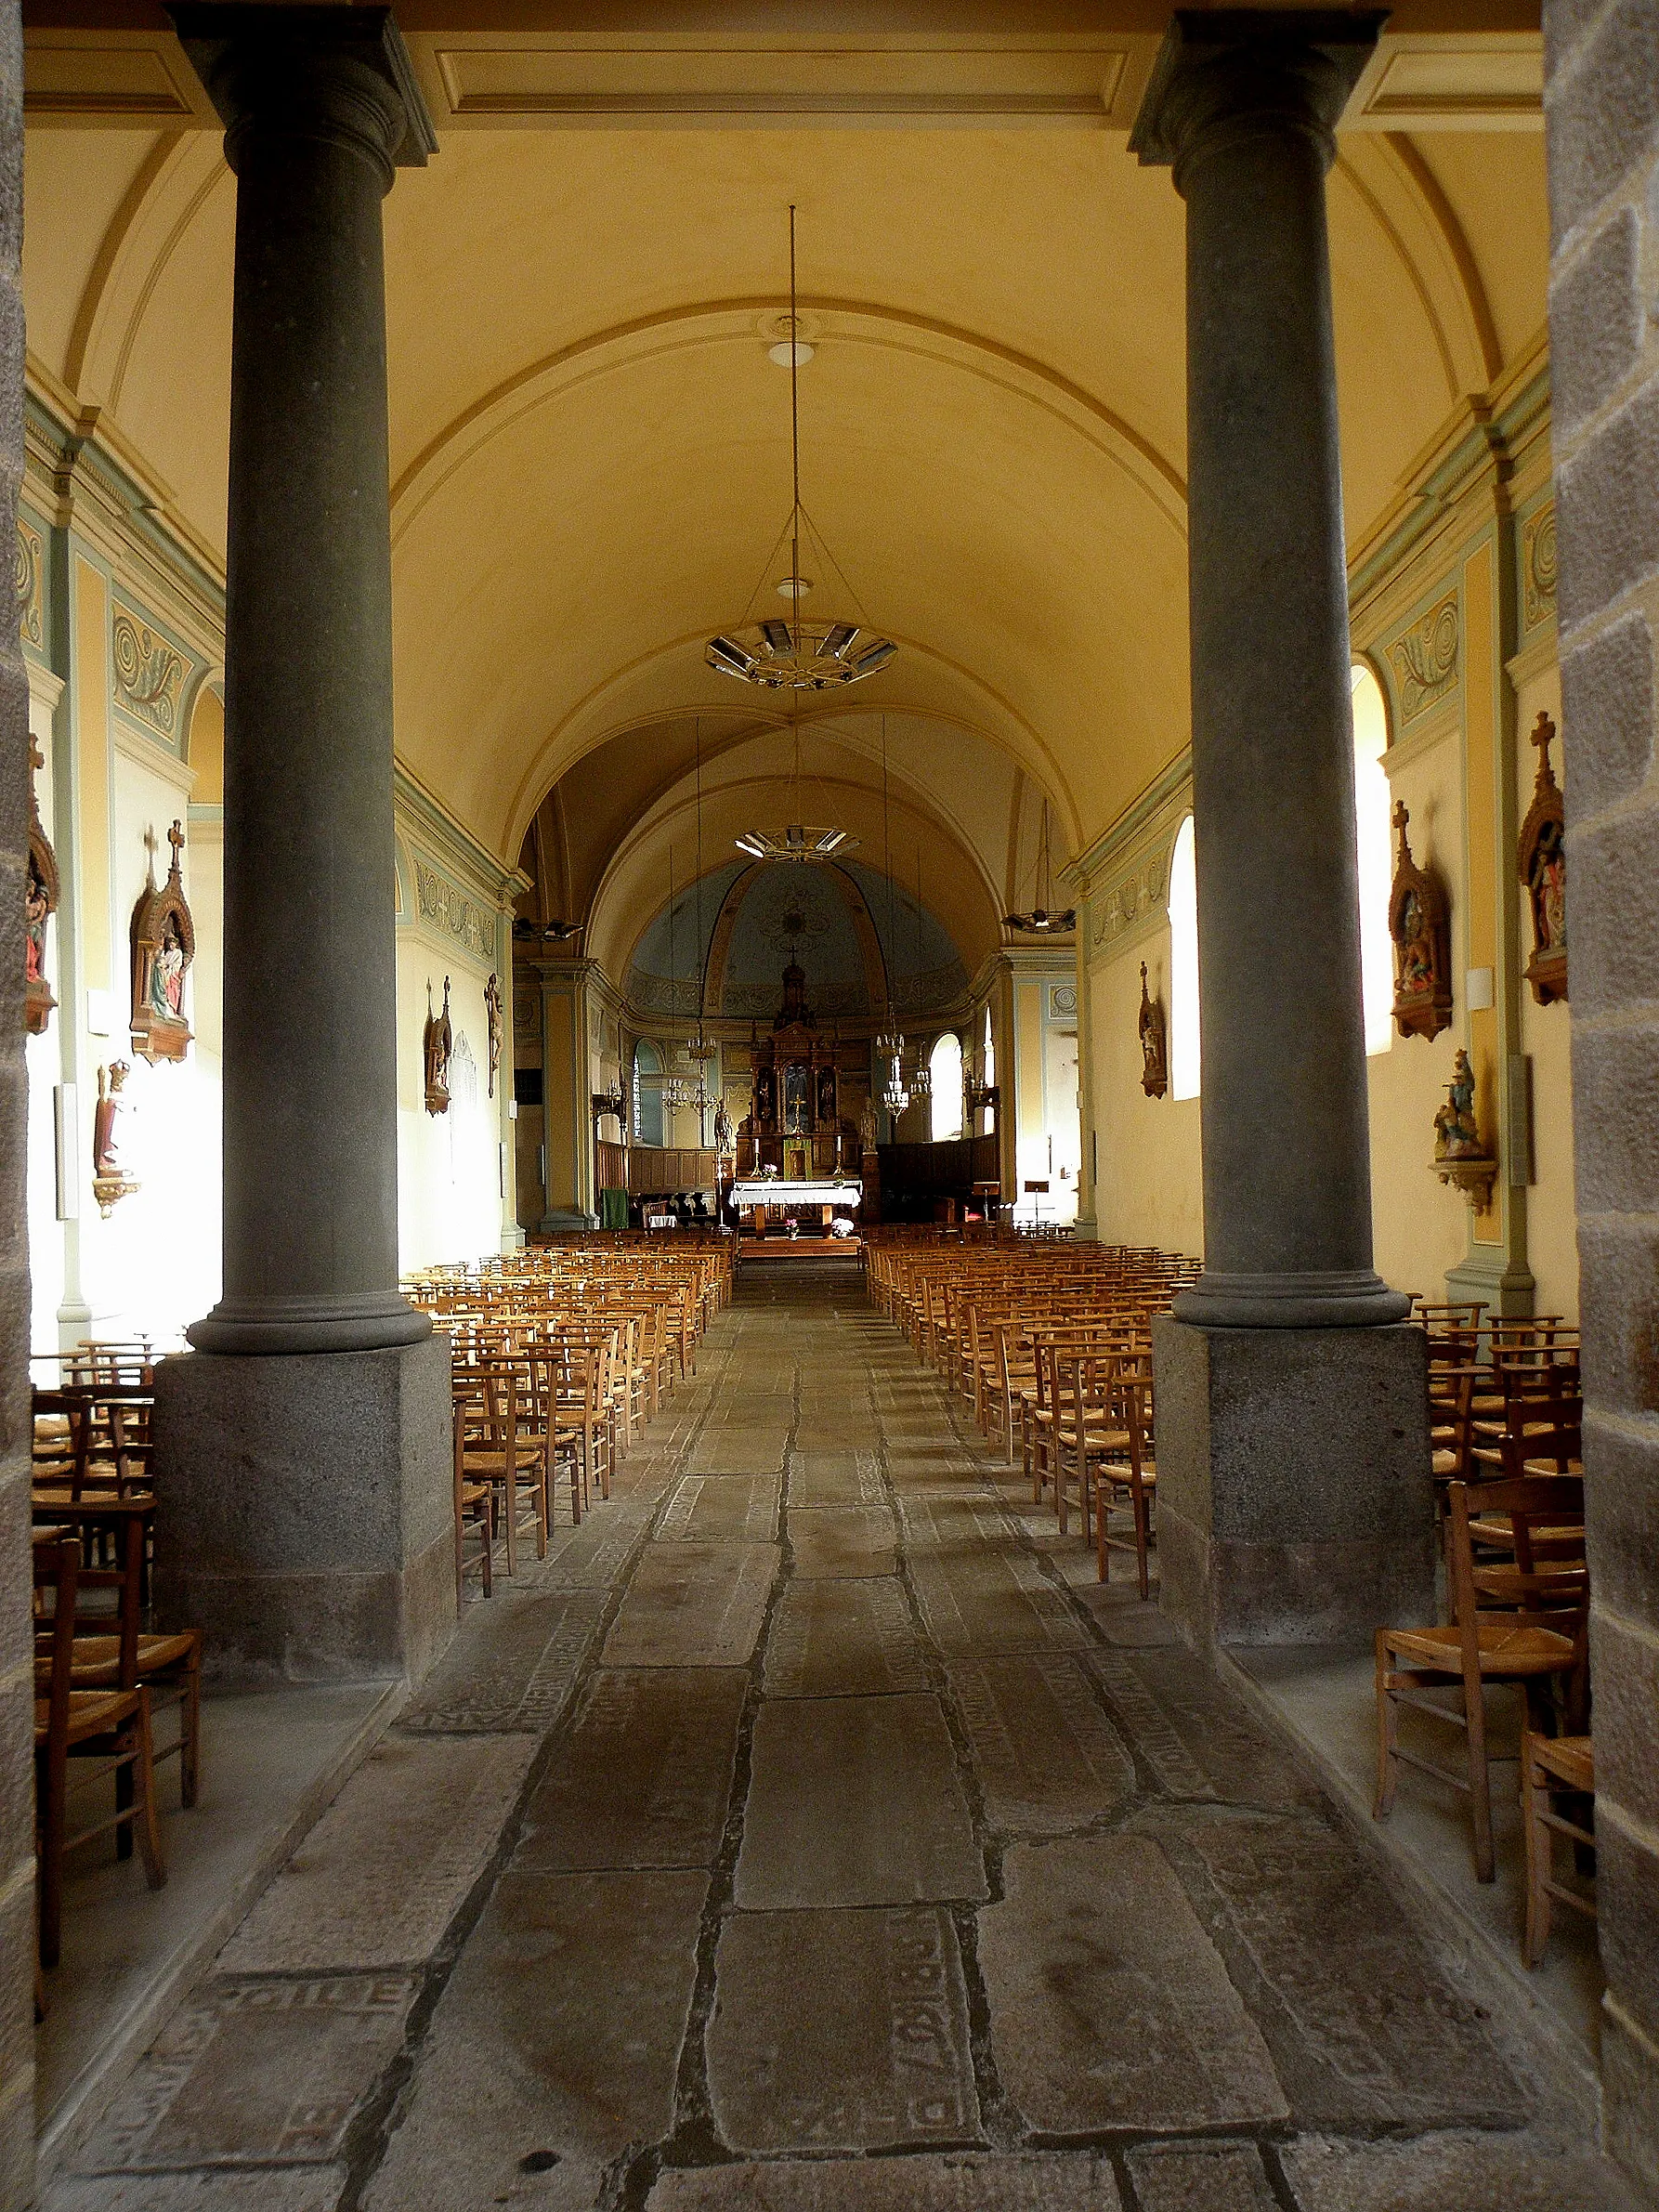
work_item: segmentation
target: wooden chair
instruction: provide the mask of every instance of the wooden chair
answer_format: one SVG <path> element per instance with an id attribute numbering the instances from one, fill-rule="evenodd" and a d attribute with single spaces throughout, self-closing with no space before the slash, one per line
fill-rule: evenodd
<path id="1" fill-rule="evenodd" d="M 34 1547 L 33 1581 L 46 1651 L 34 1661 L 34 1734 L 40 1961 L 44 1968 L 55 1967 L 60 1956 L 64 1860 L 69 1851 L 111 1828 L 136 1839 L 151 1889 L 163 1887 L 166 1878 L 156 1811 L 149 1693 L 147 1688 L 78 1689 L 73 1684 L 73 1652 L 80 1564 L 79 1544 L 72 1538 L 61 1538 Z M 72 1835 L 68 1829 L 69 1768 L 71 1759 L 97 1763 L 76 1780 L 76 1788 L 124 1774 L 130 1781 L 130 1796 L 111 1813 Z"/>
<path id="2" fill-rule="evenodd" d="M 1107 1582 L 1110 1549 L 1132 1550 L 1136 1555 L 1141 1599 L 1146 1602 L 1150 1597 L 1148 1550 L 1152 1538 L 1156 1478 L 1153 1422 L 1153 1383 L 1149 1374 L 1125 1372 L 1112 1385 L 1113 1412 L 1124 1440 L 1121 1458 L 1108 1451 L 1097 1463 L 1095 1476 L 1095 1522 L 1098 1550 L 1098 1579 Z M 1110 1512 L 1126 1508 L 1130 1514 L 1132 1534 L 1128 1537 L 1113 1534 L 1110 1525 Z"/>
<path id="3" fill-rule="evenodd" d="M 1568 1685 L 1569 1725 L 1585 1695 L 1588 1581 L 1581 1547 L 1576 1564 L 1557 1557 L 1561 1529 L 1583 1526 L 1583 1483 L 1579 1477 L 1545 1475 L 1475 1486 L 1450 1484 L 1445 1539 L 1452 1621 L 1422 1629 L 1378 1629 L 1376 1639 L 1378 1775 L 1373 1815 L 1381 1820 L 1391 1811 L 1399 1762 L 1427 1772 L 1470 1800 L 1476 1876 L 1483 1882 L 1495 1878 L 1484 1691 L 1493 1682 L 1522 1687 L 1535 1725 L 1543 1728 L 1543 1690 L 1559 1682 Z M 1398 1711 L 1403 1704 L 1463 1731 L 1468 1772 L 1462 1775 L 1399 1746 Z M 1484 1515 L 1505 1519 L 1514 1549 L 1514 1567 L 1481 1568 L 1479 1588 L 1472 1525 Z M 1441 1702 L 1432 1692 L 1460 1686 L 1463 1709 Z"/>
<path id="4" fill-rule="evenodd" d="M 155 1767 L 176 1756 L 180 1760 L 180 1802 L 188 1809 L 197 1804 L 200 1790 L 202 1639 L 199 1630 L 150 1632 L 142 1628 L 146 1549 L 151 1508 L 128 1501 L 72 1510 L 84 1533 L 100 1523 L 113 1523 L 120 1561 L 114 1568 L 79 1567 L 76 1597 L 89 1590 L 110 1590 L 117 1594 L 114 1615 L 77 1615 L 71 1656 L 72 1687 L 76 1691 L 146 1688 L 152 1695 L 159 1690 L 168 1693 L 179 1714 L 178 1736 L 151 1754 Z M 51 1659 L 56 1625 L 37 1630 L 36 1657 Z M 117 1832 L 118 1855 L 130 1855 L 132 1835 Z M 118 1777 L 118 1792 L 127 1779 Z"/>
<path id="5" fill-rule="evenodd" d="M 1580 1889 L 1562 1885 L 1554 1876 L 1552 1836 L 1568 1837 L 1577 1852 L 1594 1852 L 1594 1832 L 1555 1806 L 1554 1799 L 1561 1794 L 1593 1802 L 1595 1781 L 1592 1739 L 1588 1734 L 1550 1738 L 1526 1730 L 1522 1738 L 1522 1801 L 1526 1866 L 1527 1902 L 1522 1959 L 1530 1970 L 1540 1962 L 1549 1937 L 1552 1900 L 1561 1902 L 1594 1921 L 1597 1916 L 1595 1901 Z"/>
<path id="6" fill-rule="evenodd" d="M 458 1381 L 453 1394 L 453 1492 L 456 1592 L 458 1612 L 465 1605 L 465 1576 L 474 1572 L 480 1574 L 483 1594 L 489 1598 L 493 1592 L 493 1554 L 495 1539 L 494 1486 L 490 1480 L 471 1475 L 466 1470 L 466 1434 L 473 1402 L 465 1383 Z M 469 1528 L 480 1537 L 479 1551 L 470 1561 L 466 1555 L 466 1538 Z"/>

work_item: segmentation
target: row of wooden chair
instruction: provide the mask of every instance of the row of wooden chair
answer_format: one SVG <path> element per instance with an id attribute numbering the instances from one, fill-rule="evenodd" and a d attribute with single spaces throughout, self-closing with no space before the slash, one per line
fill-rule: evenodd
<path id="1" fill-rule="evenodd" d="M 695 1371 L 697 1342 L 732 1290 L 729 1246 L 689 1239 L 668 1248 L 607 1237 L 566 1242 L 465 1268 L 432 1269 L 405 1287 L 451 1337 L 453 1378 L 453 1466 L 457 1600 L 464 1603 L 467 1579 L 476 1575 L 486 1596 L 492 1594 L 498 1548 L 509 1577 L 517 1572 L 518 1547 L 527 1538 L 544 1557 L 561 1488 L 568 1485 L 570 1521 L 579 1523 L 594 1496 L 609 1497 L 613 1470 L 673 1388 Z"/>
<path id="2" fill-rule="evenodd" d="M 1099 1577 L 1106 1580 L 1113 1550 L 1133 1552 L 1141 1596 L 1150 1597 L 1156 1475 L 1150 1321 L 1199 1270 L 1193 1259 L 1147 1249 L 1061 1244 L 1011 1237 L 987 1247 L 941 1238 L 876 1238 L 868 1261 L 872 1297 L 971 1410 L 977 1425 L 1030 1483 L 1034 1503 L 1051 1498 L 1061 1535 L 1068 1533 L 1075 1508 L 1083 1538 L 1095 1546 Z"/>
<path id="3" fill-rule="evenodd" d="M 195 1805 L 201 1789 L 202 1638 L 194 1629 L 163 1634 L 148 1623 L 156 1499 L 151 1476 L 152 1371 L 148 1345 L 87 1345 L 37 1364 L 54 1372 L 54 1383 L 33 1393 L 34 1708 L 40 1961 L 47 1969 L 60 1957 L 65 1857 L 78 1843 L 113 1828 L 119 1857 L 138 1849 L 152 1887 L 166 1879 L 155 1788 L 158 1765 L 178 1759 L 182 1805 Z M 112 1780 L 113 1810 L 71 1832 L 71 1799 Z M 177 1709 L 176 1734 L 159 1742 L 152 1722 L 161 1705 Z"/>

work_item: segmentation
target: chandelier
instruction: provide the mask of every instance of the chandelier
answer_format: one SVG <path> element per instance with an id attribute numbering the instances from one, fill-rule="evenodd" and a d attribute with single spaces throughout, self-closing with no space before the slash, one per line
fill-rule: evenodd
<path id="1" fill-rule="evenodd" d="M 1027 912 L 1010 912 L 1001 918 L 1004 926 L 1013 931 L 1035 934 L 1056 934 L 1073 930 L 1076 921 L 1076 909 L 1054 910 L 1039 902 Z M 1036 886 L 1038 894 L 1051 896 L 1049 811 L 1045 797 Z"/>
<path id="2" fill-rule="evenodd" d="M 836 689 L 870 676 L 893 660 L 898 648 L 860 621 L 803 621 L 801 614 L 801 600 L 814 586 L 802 574 L 802 538 L 816 546 L 826 569 L 846 581 L 801 504 L 798 379 L 800 362 L 812 352 L 798 338 L 795 231 L 796 207 L 790 205 L 790 336 L 771 356 L 787 355 L 790 382 L 792 500 L 790 517 L 768 559 L 767 568 L 787 536 L 790 551 L 790 573 L 776 588 L 790 603 L 790 614 L 754 622 L 750 619 L 762 586 L 758 584 L 741 623 L 708 641 L 705 657 L 711 668 L 764 688 L 794 692 Z M 823 857 L 816 854 L 788 851 L 760 857 Z"/>
<path id="3" fill-rule="evenodd" d="M 910 1103 L 910 1094 L 903 1080 L 901 1057 L 896 1053 L 890 1058 L 889 1076 L 882 1094 L 884 1105 L 895 1119 L 903 1114 Z"/>
<path id="4" fill-rule="evenodd" d="M 821 861 L 830 859 L 838 852 L 851 849 L 858 841 L 839 828 L 792 824 L 777 831 L 745 831 L 734 840 L 738 847 L 758 860 Z"/>

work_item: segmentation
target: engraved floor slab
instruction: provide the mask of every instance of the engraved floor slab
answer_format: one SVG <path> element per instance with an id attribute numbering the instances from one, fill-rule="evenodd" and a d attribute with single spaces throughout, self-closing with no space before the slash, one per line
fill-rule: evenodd
<path id="1" fill-rule="evenodd" d="M 449 1739 L 390 1736 L 365 1760 L 258 1902 L 218 1960 L 219 1973 L 302 1972 L 415 1965 L 428 1958 L 492 1856 L 537 1747 L 534 1737 L 516 1734 Z"/>
<path id="2" fill-rule="evenodd" d="M 777 1538 L 781 1488 L 780 1475 L 693 1475 L 685 1476 L 677 1485 L 656 1531 L 660 1539 L 771 1542 Z"/>
<path id="3" fill-rule="evenodd" d="M 366 2212 L 486 2212 L 497 2203 L 593 2206 L 604 2169 L 630 2142 L 656 2140 L 671 2127 L 674 2078 L 694 1986 L 696 1937 L 707 1883 L 702 1873 L 536 1875 L 509 1872 L 466 1947 L 433 2018 L 417 2073 L 400 2100 L 386 2153 L 364 2197 Z M 550 2152 L 557 2162 L 529 2179 L 520 2161 Z"/>
<path id="4" fill-rule="evenodd" d="M 1309 2136 L 1286 2149 L 1282 2161 L 1303 2212 L 1616 2212 L 1636 2203 L 1618 2175 L 1600 2158 L 1530 2138 L 1454 2133 L 1412 2141 L 1352 2143 Z"/>
<path id="5" fill-rule="evenodd" d="M 1104 2155 L 1021 2153 L 995 2157 L 979 2152 L 919 2153 L 906 2157 L 773 2161 L 663 2173 L 647 2200 L 647 2212 L 1120 2212 L 1121 2201 L 1110 2164 Z"/>
<path id="6" fill-rule="evenodd" d="M 892 1578 L 794 1580 L 786 1589 L 774 1614 L 765 1654 L 764 1688 L 767 1696 L 795 1698 L 924 1690 L 927 1686 L 926 1669 L 902 1585 Z"/>
<path id="7" fill-rule="evenodd" d="M 1260 2153 L 1253 2145 L 1220 2143 L 1153 2143 L 1130 2149 L 1127 2157 L 1142 2212 L 1279 2212 L 1280 2203 L 1266 2175 Z"/>
<path id="8" fill-rule="evenodd" d="M 928 1549 L 907 1553 L 911 1579 L 933 1638 L 947 1656 L 989 1656 L 1072 1651 L 1085 1648 L 1091 1641 L 1062 1590 L 1047 1579 L 1036 1559 L 1020 1551 L 968 1551 L 949 1554 Z"/>
<path id="9" fill-rule="evenodd" d="M 910 1908 L 842 1913 L 737 1913 L 725 1920 L 717 1953 L 715 2003 L 707 2035 L 710 2090 L 717 2127 L 732 2147 L 754 2151 L 860 2149 L 972 2138 L 978 2130 L 965 2000 L 954 1931 L 944 1911 Z"/>
<path id="10" fill-rule="evenodd" d="M 956 1663 L 949 1669 L 950 1683 L 972 1744 L 973 1764 L 992 1826 L 1009 1834 L 1058 1834 L 1120 1813 L 1135 1792 L 1133 1761 L 1105 1717 L 1080 1662 L 1067 1657 L 1037 1657 Z"/>
<path id="11" fill-rule="evenodd" d="M 790 1508 L 885 1503 L 887 1490 L 874 1452 L 844 1451 L 790 1453 L 787 1482 L 787 1499 Z"/>
<path id="12" fill-rule="evenodd" d="M 336 2166 L 242 2172 L 218 2171 L 60 2178 L 40 2200 L 40 2212 L 335 2212 L 347 2182 L 348 2168 Z"/>
<path id="13" fill-rule="evenodd" d="M 498 1587 L 494 1598 L 469 1606 L 454 1639 L 398 1723 L 405 1732 L 521 1731 L 539 1734 L 553 1723 L 574 1685 L 576 1674 L 598 1628 L 607 1600 L 601 1589 L 520 1590 Z"/>
<path id="14" fill-rule="evenodd" d="M 803 1508 L 791 1505 L 787 1521 L 796 1578 L 891 1576 L 896 1571 L 896 1527 L 891 1511 L 884 1506 L 850 1506 L 839 1508 Z"/>
<path id="15" fill-rule="evenodd" d="M 986 1881 L 942 1711 L 934 1696 L 909 1695 L 765 1701 L 757 1715 L 744 1838 L 736 1873 L 738 1904 L 755 1910 L 984 1897 Z"/>
<path id="16" fill-rule="evenodd" d="M 691 1473 L 782 1473 L 789 1429 L 782 1421 L 757 1428 L 710 1423 L 702 1429 L 686 1467 Z"/>
<path id="17" fill-rule="evenodd" d="M 1521 2091 L 1496 2054 L 1472 2003 L 1456 1994 L 1413 1933 L 1373 1861 L 1321 1822 L 1232 1811 L 1224 1819 L 1195 1810 L 1143 1815 L 1182 1877 L 1268 2041 L 1300 2123 L 1336 2127 L 1518 2122 L 1525 2110 Z"/>
<path id="18" fill-rule="evenodd" d="M 556 1748 L 549 1771 L 528 1808 L 526 1836 L 515 1862 L 521 1871 L 705 1865 L 713 1860 L 724 1826 L 739 1721 L 748 1677 L 741 1669 L 634 1669 L 597 1672 L 570 1739 Z"/>
<path id="19" fill-rule="evenodd" d="M 747 1664 L 758 1638 L 781 1551 L 774 1544 L 678 1542 L 648 1544 L 636 1568 L 604 1648 L 604 1663 L 610 1667 L 734 1666 Z"/>
<path id="20" fill-rule="evenodd" d="M 183 2167 L 206 2165 L 326 2165 L 340 2156 L 351 2121 L 401 2046 L 405 2019 L 417 1986 L 410 1977 L 390 1974 L 318 1977 L 296 1981 L 239 1980 L 215 1983 L 171 2020 L 74 2163 L 79 2171 Z"/>
<path id="21" fill-rule="evenodd" d="M 1033 2129 L 1069 2135 L 1106 2128 L 1171 2131 L 1279 2121 L 1288 2110 L 1268 2051 L 1167 1860 L 1148 1838 L 1121 1836 L 1014 1846 L 1003 1859 L 1005 1899 L 980 1913 L 978 1954 L 988 1994 L 1000 2081 Z"/>
<path id="22" fill-rule="evenodd" d="M 1121 1683 L 1127 1674 L 1139 1681 L 1205 1775 L 1215 1796 L 1237 1803 L 1253 1803 L 1276 1810 L 1297 1807 L 1318 1813 L 1325 1802 L 1317 1785 L 1281 1743 L 1255 1723 L 1238 1699 L 1230 1695 L 1183 1649 L 1142 1652 L 1115 1664 L 1114 1679 Z"/>
<path id="23" fill-rule="evenodd" d="M 539 1579 L 556 1584 L 601 1590 L 609 1589 L 623 1573 L 629 1553 L 641 1538 L 653 1503 L 672 1479 L 667 1470 L 634 1470 L 626 1463 L 619 1467 L 614 1480 L 615 1495 L 608 1500 L 596 1499 L 580 1525 L 552 1532 L 547 1561 L 536 1563 L 533 1572 Z"/>

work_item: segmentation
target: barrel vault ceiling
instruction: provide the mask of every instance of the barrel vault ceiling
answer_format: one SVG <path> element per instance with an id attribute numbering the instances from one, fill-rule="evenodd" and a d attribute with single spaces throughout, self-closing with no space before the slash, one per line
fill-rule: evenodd
<path id="1" fill-rule="evenodd" d="M 973 972 L 1010 903 L 1031 903 L 1045 808 L 1056 863 L 1094 839 L 1186 740 L 1182 219 L 1169 172 L 1137 165 L 1126 134 L 1168 11 L 1145 7 L 882 10 L 755 0 L 747 17 L 690 7 L 542 7 L 532 0 L 424 0 L 398 8 L 440 140 L 427 166 L 400 171 L 385 210 L 398 749 L 403 765 L 504 860 L 533 845 L 542 910 L 589 923 L 588 949 L 620 976 L 663 883 L 696 865 L 696 770 L 702 762 L 704 868 L 725 865 L 737 828 L 793 818 L 794 744 L 774 701 L 705 668 L 701 646 L 786 571 L 767 559 L 790 507 L 788 376 L 767 358 L 787 307 L 787 206 L 800 207 L 803 497 L 866 617 L 902 647 L 893 664 L 850 695 L 803 708 L 803 811 L 851 828 L 866 859 L 908 881 L 921 850 L 934 910 Z M 214 564 L 223 557 L 234 191 L 210 116 L 158 9 L 29 7 L 25 297 L 36 387 L 62 412 L 111 425 L 153 481 L 155 504 Z M 1364 541 L 1446 420 L 1534 353 L 1544 323 L 1547 236 L 1535 11 L 1460 5 L 1456 22 L 1426 0 L 1397 13 L 1340 138 L 1330 204 L 1348 531 Z M 816 576 L 808 612 L 843 612 L 835 578 Z"/>

